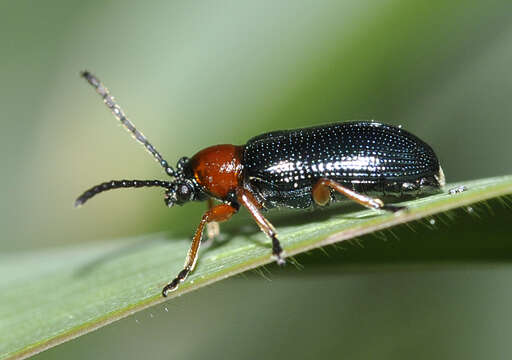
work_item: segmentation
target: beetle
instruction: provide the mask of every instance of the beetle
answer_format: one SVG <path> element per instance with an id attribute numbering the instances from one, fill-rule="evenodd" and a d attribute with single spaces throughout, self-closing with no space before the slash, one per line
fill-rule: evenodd
<path id="1" fill-rule="evenodd" d="M 102 183 L 87 190 L 76 201 L 74 206 L 79 206 L 101 192 L 119 188 L 160 187 L 165 188 L 165 204 L 169 207 L 193 201 L 208 201 L 209 208 L 203 215 L 194 235 L 183 269 L 162 290 L 163 296 L 176 289 L 195 267 L 204 228 L 227 220 L 239 210 L 241 206 L 246 208 L 260 229 L 271 239 L 273 256 L 281 266 L 285 263 L 283 249 L 278 239 L 276 230 L 263 214 L 266 209 L 282 207 L 302 209 L 327 205 L 343 196 L 368 208 L 396 212 L 406 207 L 384 203 L 378 196 L 394 196 L 399 199 L 408 195 L 414 197 L 438 192 L 445 186 L 445 177 L 436 155 L 430 146 L 414 135 L 398 127 L 372 121 L 358 121 L 337 123 L 301 129 L 269 132 L 252 138 L 244 145 L 221 144 L 205 148 L 191 157 L 181 157 L 175 170 L 136 128 L 99 79 L 89 72 L 85 71 L 80 74 L 92 85 L 114 115 L 131 134 L 159 163 L 172 180 L 114 180 Z M 221 202 L 214 206 L 212 198 Z M 209 236 L 214 236 L 214 230 Z"/>

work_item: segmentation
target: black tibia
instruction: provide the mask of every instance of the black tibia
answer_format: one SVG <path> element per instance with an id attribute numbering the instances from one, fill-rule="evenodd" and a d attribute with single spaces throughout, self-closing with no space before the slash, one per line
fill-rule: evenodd
<path id="1" fill-rule="evenodd" d="M 279 241 L 277 237 L 277 233 L 275 229 L 271 223 L 263 216 L 260 210 L 261 206 L 251 193 L 247 189 L 239 188 L 236 195 L 239 202 L 244 206 L 245 206 L 257 224 L 260 228 L 272 241 L 272 254 L 276 257 L 276 261 L 280 266 L 285 264 L 284 256 L 284 252 Z"/>
<path id="2" fill-rule="evenodd" d="M 198 253 L 201 242 L 202 235 L 205 225 L 210 222 L 218 222 L 228 220 L 238 209 L 228 204 L 220 204 L 207 211 L 203 216 L 195 234 L 186 258 L 183 270 L 178 275 L 178 276 L 165 286 L 162 291 L 162 294 L 165 298 L 169 292 L 175 290 L 181 282 L 185 280 L 188 275 L 194 268 L 198 257 Z"/>
<path id="3" fill-rule="evenodd" d="M 345 187 L 333 180 L 326 178 L 320 178 L 314 185 L 312 189 L 312 195 L 315 202 L 320 205 L 326 205 L 325 196 L 325 188 L 329 188 L 342 194 L 348 198 L 366 207 L 373 209 L 381 209 L 394 212 L 407 208 L 402 206 L 384 204 L 382 200 L 362 194 Z"/>

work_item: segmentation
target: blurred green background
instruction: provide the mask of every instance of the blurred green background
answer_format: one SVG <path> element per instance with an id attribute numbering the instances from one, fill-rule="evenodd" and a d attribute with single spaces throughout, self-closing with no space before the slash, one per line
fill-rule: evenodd
<path id="1" fill-rule="evenodd" d="M 90 69 L 104 81 L 133 121 L 170 162 L 215 143 L 243 144 L 252 136 L 266 131 L 348 120 L 372 119 L 405 127 L 431 144 L 439 155 L 449 182 L 512 173 L 510 154 L 512 76 L 512 3 L 508 1 L 348 1 L 164 1 L 144 2 L 102 1 L 5 1 L 0 4 L 0 73 L 2 188 L 0 252 L 14 256 L 19 252 L 167 230 L 191 234 L 205 206 L 199 203 L 168 211 L 163 205 L 162 191 L 149 190 L 109 192 L 76 211 L 72 201 L 85 189 L 105 180 L 128 178 L 166 178 L 159 167 L 114 120 L 93 91 L 78 75 L 79 70 Z M 423 226 L 417 234 L 402 228 L 386 242 L 376 236 L 363 238 L 364 249 L 352 245 L 326 255 L 317 253 L 299 258 L 306 268 L 280 270 L 270 267 L 272 282 L 253 274 L 231 279 L 141 313 L 39 355 L 40 359 L 186 358 L 310 358 L 314 356 L 357 358 L 508 358 L 512 354 L 509 336 L 512 331 L 510 250 L 508 225 L 509 210 L 481 210 L 480 218 L 462 213 L 435 231 Z"/>

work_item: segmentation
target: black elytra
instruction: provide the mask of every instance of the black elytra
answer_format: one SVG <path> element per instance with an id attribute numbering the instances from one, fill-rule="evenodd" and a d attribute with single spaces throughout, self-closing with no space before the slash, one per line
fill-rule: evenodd
<path id="1" fill-rule="evenodd" d="M 307 208 L 313 205 L 312 188 L 319 178 L 329 178 L 357 192 L 366 194 L 398 196 L 411 195 L 415 196 L 437 192 L 444 184 L 444 176 L 437 157 L 431 147 L 417 137 L 399 127 L 370 121 L 354 121 L 293 130 L 276 131 L 260 135 L 249 140 L 245 146 L 243 155 L 244 177 L 266 208 L 282 207 Z"/>

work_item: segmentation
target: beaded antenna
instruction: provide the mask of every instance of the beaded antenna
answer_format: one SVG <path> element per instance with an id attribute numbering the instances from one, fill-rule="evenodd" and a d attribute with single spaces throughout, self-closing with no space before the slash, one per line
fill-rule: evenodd
<path id="1" fill-rule="evenodd" d="M 112 113 L 130 133 L 134 139 L 141 143 L 145 148 L 163 168 L 167 175 L 176 178 L 178 174 L 168 163 L 140 131 L 136 129 L 134 125 L 126 116 L 124 112 L 100 80 L 88 71 L 82 71 L 81 76 L 87 80 L 89 84 L 93 86 L 98 94 L 102 97 L 104 103 L 110 109 Z M 119 188 L 159 187 L 165 188 L 169 190 L 175 186 L 173 181 L 151 180 L 112 180 L 100 184 L 93 187 L 84 192 L 75 202 L 75 206 L 80 206 L 97 194 L 106 191 Z"/>

